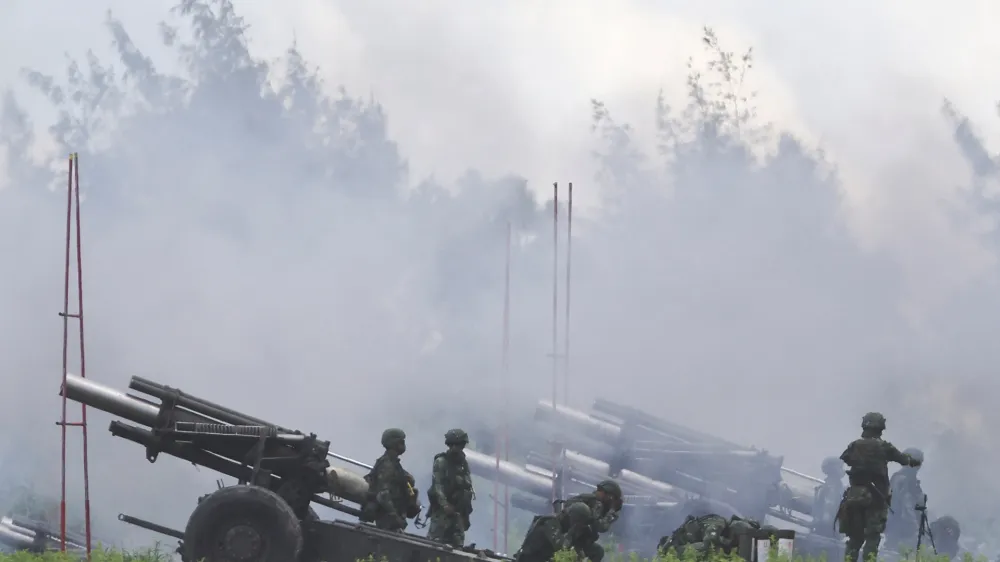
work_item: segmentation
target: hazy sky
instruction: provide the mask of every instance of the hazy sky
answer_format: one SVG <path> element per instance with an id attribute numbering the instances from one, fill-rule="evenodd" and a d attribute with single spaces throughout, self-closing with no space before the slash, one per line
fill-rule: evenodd
<path id="1" fill-rule="evenodd" d="M 875 398 L 854 396 L 848 388 L 883 368 L 910 369 L 924 342 L 939 362 L 926 368 L 942 379 L 942 363 L 962 357 L 981 397 L 1000 389 L 990 376 L 995 351 L 959 348 L 933 319 L 941 308 L 957 311 L 948 317 L 987 341 L 992 322 L 952 303 L 969 281 L 994 276 L 995 254 L 975 232 L 978 222 L 953 220 L 956 193 L 973 179 L 940 109 L 945 97 L 971 119 L 993 153 L 1000 151 L 1000 121 L 997 117 L 1000 6 L 986 1 L 791 2 L 590 0 L 504 3 L 300 0 L 233 2 L 248 22 L 253 55 L 277 60 L 294 40 L 309 64 L 318 66 L 330 91 L 342 84 L 352 95 L 376 98 L 386 109 L 389 133 L 409 165 L 409 185 L 431 175 L 449 186 L 469 168 L 489 178 L 518 173 L 544 199 L 553 181 L 574 182 L 581 205 L 596 205 L 590 99 L 603 100 L 619 122 L 632 123 L 645 148 L 653 146 L 653 104 L 661 87 L 669 103 L 683 104 L 687 57 L 701 58 L 701 26 L 714 27 L 725 49 L 740 53 L 753 46 L 756 64 L 749 79 L 762 117 L 824 149 L 843 179 L 844 217 L 861 245 L 902 271 L 896 296 L 901 319 L 890 331 L 914 331 L 890 352 L 873 342 L 896 333 L 842 333 L 823 325 L 773 328 L 794 316 L 786 295 L 836 310 L 858 306 L 804 293 L 810 288 L 847 287 L 840 270 L 817 276 L 812 287 L 734 289 L 737 275 L 751 288 L 754 269 L 732 264 L 729 245 L 697 242 L 697 227 L 687 231 L 690 279 L 655 261 L 650 248 L 601 246 L 581 266 L 580 395 L 590 397 L 609 371 L 624 385 L 616 397 L 646 408 L 675 408 L 683 417 L 704 413 L 706 430 L 732 429 L 731 439 L 751 438 L 815 472 L 820 459 L 854 436 L 862 410 L 880 406 Z M 497 366 L 500 295 L 460 286 L 441 308 L 423 284 L 436 242 L 475 228 L 476 215 L 418 230 L 394 213 L 332 196 L 298 200 L 283 216 L 265 196 L 225 204 L 257 218 L 255 235 L 237 243 L 185 221 L 225 199 L 226 170 L 213 167 L 210 151 L 238 152 L 245 138 L 214 133 L 207 124 L 185 147 L 164 145 L 164 168 L 190 168 L 194 197 L 95 220 L 91 272 L 95 303 L 92 376 L 123 387 L 131 374 L 142 374 L 220 402 L 227 391 L 253 415 L 328 433 L 344 454 L 375 458 L 378 432 L 387 425 L 407 423 L 382 412 L 365 424 L 383 385 L 402 381 L 424 389 Z M 10 292 L 1 370 L 14 370 L 30 396 L 0 402 L 7 425 L 20 419 L 19 404 L 45 399 L 30 416 L 48 427 L 56 413 L 55 385 L 37 380 L 58 371 L 61 219 L 27 198 L 10 197 L 0 247 L 17 256 L 0 267 Z M 0 86 L 12 89 L 40 128 L 54 117 L 50 106 L 19 77 L 24 66 L 60 76 L 67 54 L 115 59 L 104 21 L 109 9 L 162 72 L 178 71 L 180 63 L 158 40 L 157 23 L 168 17 L 172 1 L 74 3 L 14 0 L 7 3 L 0 33 Z M 119 500 L 137 514 L 166 487 L 188 485 L 163 516 L 174 526 L 210 477 L 144 466 L 140 449 L 110 442 L 101 417 L 93 438 L 116 459 L 157 488 Z M 407 379 L 407 366 L 428 335 L 411 335 L 436 315 L 455 314 L 468 321 L 469 352 L 449 359 L 441 378 Z M 525 356 L 546 347 L 548 286 L 530 281 L 514 305 Z M 703 388 L 705 379 L 717 381 L 724 413 L 669 402 L 674 392 Z M 171 185 L 137 162 L 123 159 L 127 182 Z M 502 243 L 472 253 L 493 266 L 491 283 L 501 277 Z M 542 352 L 523 361 L 525 387 L 545 372 Z M 669 232 L 648 220 L 632 232 L 638 241 Z M 763 380 L 787 391 L 741 393 L 738 385 Z M 688 373 L 666 385 L 643 373 L 672 368 Z M 870 349 L 831 350 L 852 338 L 872 342 Z M 123 483 L 107 476 L 95 485 L 109 495 Z M 788 436 L 818 443 L 780 450 Z M 675 337 L 685 342 L 678 350 L 652 348 Z M 801 266 L 783 253 L 774 260 L 791 271 Z M 837 298 L 876 299 L 844 288 Z M 855 370 L 834 382 L 830 375 L 848 364 Z M 818 418 L 789 424 L 787 417 L 811 413 Z M 259 187 L 283 181 L 276 175 L 259 178 Z M 312 244 L 287 251 L 296 235 Z M 374 238 L 356 232 L 385 225 Z M 424 452 L 439 446 L 435 428 Z M 397 331 L 382 335 L 388 321 L 398 321 Z M 755 424 L 733 423 L 754 411 Z M 800 370 L 816 363 L 816 380 Z M 429 390 L 421 399 L 447 400 Z M 649 304 L 662 290 L 666 304 Z M 681 308 L 692 316 L 673 323 Z M 758 414 L 779 407 L 783 416 Z"/>

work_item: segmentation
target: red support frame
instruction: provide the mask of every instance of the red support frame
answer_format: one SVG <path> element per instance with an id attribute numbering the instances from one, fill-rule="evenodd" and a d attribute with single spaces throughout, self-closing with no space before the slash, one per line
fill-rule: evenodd
<path id="1" fill-rule="evenodd" d="M 64 304 L 61 314 L 63 321 L 62 384 L 65 389 L 69 366 L 69 321 L 74 318 L 79 324 L 80 377 L 86 377 L 84 334 L 82 265 L 78 153 L 72 153 L 69 157 L 67 184 L 67 203 L 64 288 Z M 87 557 L 90 561 L 92 547 L 91 536 L 87 420 L 86 405 L 81 404 L 81 417 L 79 422 L 67 422 L 67 398 L 62 391 L 61 420 L 57 423 L 61 428 L 61 489 L 60 512 L 60 537 L 61 551 L 66 552 L 66 515 L 67 427 L 80 427 L 82 434 L 85 528 Z M 71 259 L 72 239 L 75 232 L 76 265 L 77 313 L 69 313 Z"/>

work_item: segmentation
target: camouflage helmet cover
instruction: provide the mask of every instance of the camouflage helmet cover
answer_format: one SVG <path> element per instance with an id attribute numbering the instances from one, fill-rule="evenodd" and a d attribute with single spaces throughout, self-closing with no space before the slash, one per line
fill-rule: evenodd
<path id="1" fill-rule="evenodd" d="M 911 447 L 903 451 L 903 453 L 920 462 L 921 464 L 924 460 L 924 455 L 923 451 L 917 448 Z"/>
<path id="2" fill-rule="evenodd" d="M 445 434 L 445 444 L 448 445 L 458 444 L 467 445 L 469 441 L 469 436 L 464 430 L 457 428 L 449 430 Z"/>
<path id="3" fill-rule="evenodd" d="M 822 471 L 826 474 L 840 474 L 844 473 L 844 464 L 842 460 L 836 457 L 828 457 L 823 460 L 821 467 Z"/>
<path id="4" fill-rule="evenodd" d="M 880 412 L 869 412 L 862 417 L 862 430 L 872 430 L 881 431 L 886 429 L 886 419 Z"/>
<path id="5" fill-rule="evenodd" d="M 931 525 L 933 531 L 937 533 L 938 532 L 945 533 L 950 535 L 959 536 L 960 532 L 960 526 L 957 520 L 951 516 L 947 515 L 941 517 L 933 522 Z"/>
<path id="6" fill-rule="evenodd" d="M 570 523 L 576 525 L 580 525 L 586 523 L 590 518 L 592 514 L 590 508 L 585 503 L 579 502 L 574 502 L 567 507 L 564 512 Z"/>
<path id="7" fill-rule="evenodd" d="M 396 428 L 389 428 L 382 433 L 381 440 L 382 447 L 388 448 L 400 442 L 404 442 L 406 438 L 406 434 L 402 429 Z"/>
<path id="8" fill-rule="evenodd" d="M 602 481 L 597 485 L 596 489 L 604 492 L 614 497 L 614 498 L 619 499 L 622 497 L 622 491 L 619 485 L 613 480 L 609 480 Z"/>

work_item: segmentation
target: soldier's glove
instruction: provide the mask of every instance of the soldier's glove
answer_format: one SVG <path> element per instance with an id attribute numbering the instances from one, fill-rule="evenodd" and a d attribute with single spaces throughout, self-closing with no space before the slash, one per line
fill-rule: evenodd
<path id="1" fill-rule="evenodd" d="M 909 466 L 912 467 L 919 467 L 922 465 L 922 461 L 918 459 L 914 458 L 911 457 L 909 461 Z"/>

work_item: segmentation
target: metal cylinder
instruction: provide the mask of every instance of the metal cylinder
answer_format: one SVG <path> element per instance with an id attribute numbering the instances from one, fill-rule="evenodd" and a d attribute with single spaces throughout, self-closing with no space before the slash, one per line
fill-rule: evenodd
<path id="1" fill-rule="evenodd" d="M 34 538 L 17 531 L 11 527 L 0 522 L 0 542 L 16 549 L 30 549 L 34 544 Z"/>
<path id="2" fill-rule="evenodd" d="M 137 376 L 132 376 L 129 386 L 130 389 L 155 397 L 161 400 L 175 399 L 177 404 L 182 407 L 222 422 L 237 425 L 254 425 L 274 427 L 283 432 L 294 433 L 294 431 L 255 417 L 247 415 L 232 409 L 186 393 L 177 389 Z"/>
<path id="3" fill-rule="evenodd" d="M 519 466 L 504 460 L 499 461 L 499 474 L 497 470 L 497 458 L 467 449 L 465 453 L 471 472 L 478 476 L 489 478 L 497 476 L 501 483 L 505 484 L 542 498 L 552 498 L 552 480 L 541 475 L 532 473 Z"/>
<path id="4" fill-rule="evenodd" d="M 536 405 L 535 419 L 556 424 L 563 428 L 575 430 L 593 439 L 606 443 L 615 443 L 621 435 L 621 428 L 614 424 L 595 418 L 584 412 L 564 406 L 553 407 L 550 401 L 542 400 Z"/>
<path id="5" fill-rule="evenodd" d="M 160 409 L 156 406 L 131 398 L 125 393 L 85 378 L 70 374 L 66 378 L 65 388 L 59 393 L 69 399 L 142 425 L 151 426 L 155 424 Z"/>
<path id="6" fill-rule="evenodd" d="M 363 506 L 366 502 L 366 498 L 369 488 L 368 484 L 364 477 L 344 468 L 334 467 L 327 467 L 327 478 L 328 484 L 332 493 L 344 499 Z"/>

